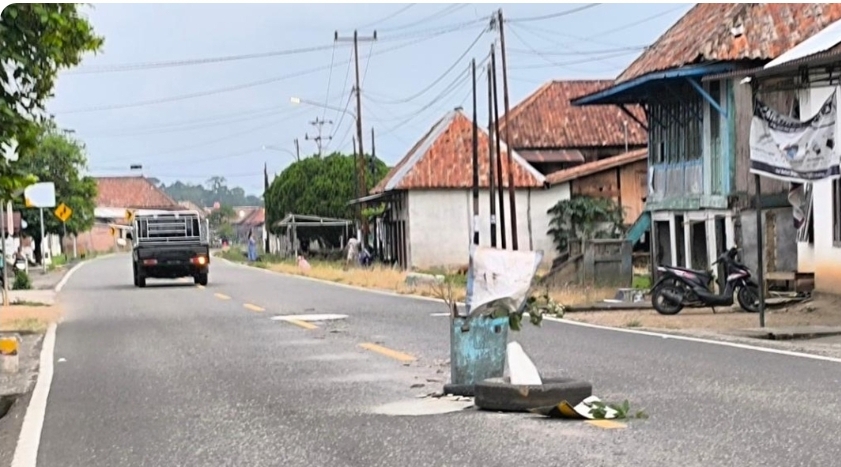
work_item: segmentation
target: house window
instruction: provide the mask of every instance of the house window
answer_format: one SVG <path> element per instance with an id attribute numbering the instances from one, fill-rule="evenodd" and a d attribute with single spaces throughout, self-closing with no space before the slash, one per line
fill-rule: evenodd
<path id="1" fill-rule="evenodd" d="M 669 92 L 664 91 L 660 96 L 660 100 L 649 103 L 649 146 L 652 150 L 651 159 L 654 164 L 664 163 L 668 164 L 694 160 L 702 158 L 703 124 L 701 117 L 703 110 L 701 97 L 694 89 L 673 87 Z"/>
<path id="2" fill-rule="evenodd" d="M 833 236 L 833 245 L 837 247 L 841 247 L 841 180 L 836 179 L 832 181 L 832 196 L 833 202 L 832 206 Z"/>

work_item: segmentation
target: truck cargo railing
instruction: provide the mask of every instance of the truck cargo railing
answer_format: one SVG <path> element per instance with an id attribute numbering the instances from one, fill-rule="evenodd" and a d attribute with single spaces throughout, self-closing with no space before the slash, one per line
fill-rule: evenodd
<path id="1" fill-rule="evenodd" d="M 206 223 L 202 221 L 197 213 L 191 212 L 170 212 L 136 215 L 133 227 L 135 241 L 139 244 L 186 244 L 207 243 L 208 235 Z"/>

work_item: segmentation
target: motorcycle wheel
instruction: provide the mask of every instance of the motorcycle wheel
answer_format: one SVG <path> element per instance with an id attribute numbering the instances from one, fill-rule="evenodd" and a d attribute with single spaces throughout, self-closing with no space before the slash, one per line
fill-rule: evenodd
<path id="1" fill-rule="evenodd" d="M 737 294 L 737 300 L 741 308 L 747 312 L 752 313 L 759 313 L 759 292 L 758 287 L 751 285 L 740 287 Z"/>
<path id="2" fill-rule="evenodd" d="M 653 290 L 651 296 L 652 305 L 659 314 L 666 315 L 674 315 L 679 313 L 684 307 L 682 303 L 675 304 L 662 295 L 663 291 L 668 290 L 679 295 L 681 292 L 680 288 L 673 282 L 668 282 L 660 285 Z"/>

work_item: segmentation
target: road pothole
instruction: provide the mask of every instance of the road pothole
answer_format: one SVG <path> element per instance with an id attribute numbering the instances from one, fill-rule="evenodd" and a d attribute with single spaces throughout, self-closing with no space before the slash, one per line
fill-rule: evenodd
<path id="1" fill-rule="evenodd" d="M 0 397 L 0 419 L 4 418 L 8 413 L 11 408 L 17 400 L 19 396 L 13 395 L 9 395 Z"/>

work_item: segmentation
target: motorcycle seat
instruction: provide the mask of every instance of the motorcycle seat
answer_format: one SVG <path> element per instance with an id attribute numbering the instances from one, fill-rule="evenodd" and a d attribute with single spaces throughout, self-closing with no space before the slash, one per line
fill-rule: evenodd
<path id="1" fill-rule="evenodd" d="M 674 266 L 666 266 L 666 268 L 691 273 L 703 277 L 707 277 L 711 278 L 714 274 L 710 271 L 697 270 L 686 268 Z"/>

